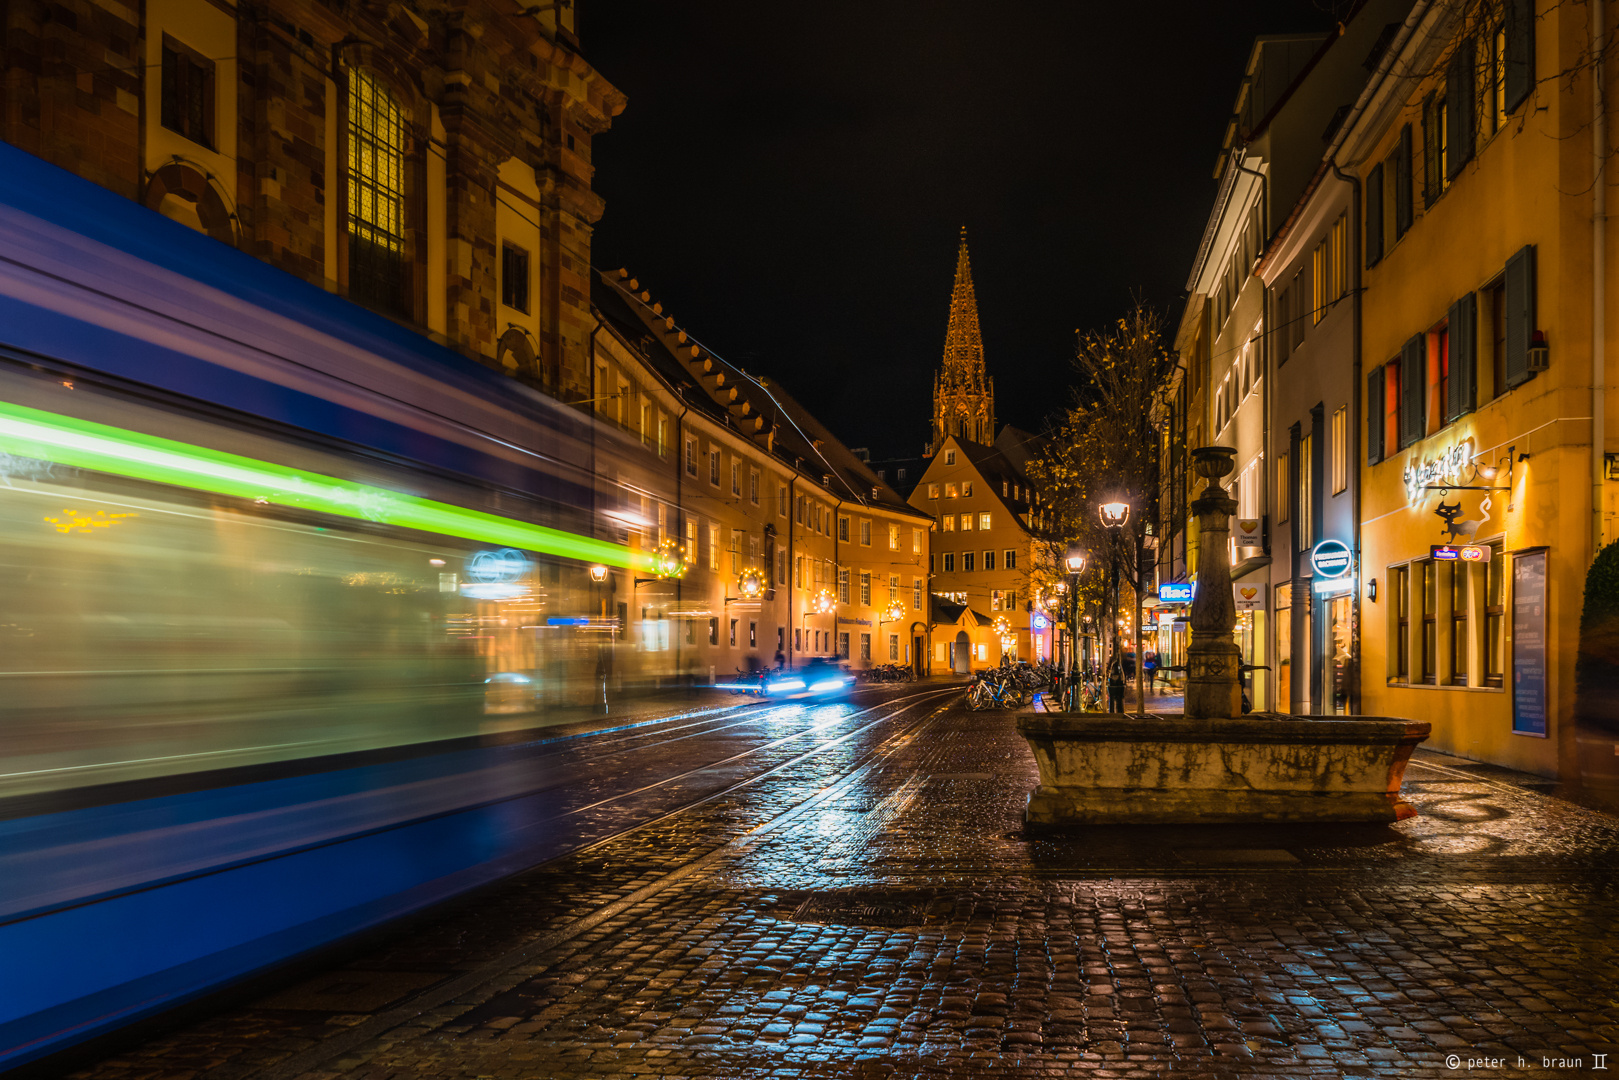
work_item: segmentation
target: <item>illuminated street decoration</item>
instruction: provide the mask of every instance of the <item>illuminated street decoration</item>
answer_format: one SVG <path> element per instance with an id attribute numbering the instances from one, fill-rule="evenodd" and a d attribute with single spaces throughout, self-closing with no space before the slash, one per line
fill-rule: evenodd
<path id="1" fill-rule="evenodd" d="M 1407 465 L 1403 473 L 1403 478 L 1409 502 L 1416 502 L 1430 484 L 1442 484 L 1447 481 L 1459 482 L 1462 469 L 1472 458 L 1472 439 L 1465 439 L 1442 450 L 1435 459 L 1428 461 L 1418 460 L 1415 464 Z"/>
<path id="2" fill-rule="evenodd" d="M 737 580 L 738 597 L 745 600 L 754 600 L 760 598 L 766 590 L 766 581 L 762 572 L 755 568 L 749 568 L 740 573 Z"/>
<path id="3" fill-rule="evenodd" d="M 253 500 L 258 503 L 303 509 L 549 554 L 641 570 L 654 570 L 654 555 L 596 539 L 285 466 L 0 401 L 0 452 L 77 468 Z"/>

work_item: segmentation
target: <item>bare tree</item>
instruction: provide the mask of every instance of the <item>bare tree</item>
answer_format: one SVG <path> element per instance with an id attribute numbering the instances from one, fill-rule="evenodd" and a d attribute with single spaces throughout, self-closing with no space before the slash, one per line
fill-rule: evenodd
<path id="1" fill-rule="evenodd" d="M 1177 364 L 1164 339 L 1164 322 L 1158 313 L 1139 302 L 1112 329 L 1080 334 L 1074 363 L 1078 376 L 1070 407 L 1053 426 L 1043 454 L 1030 464 L 1030 471 L 1049 509 L 1042 535 L 1045 562 L 1061 574 L 1060 558 L 1069 545 L 1078 545 L 1090 551 L 1090 568 L 1082 581 L 1080 601 L 1101 608 L 1106 628 L 1104 665 L 1117 655 L 1120 586 L 1127 586 L 1133 595 L 1135 637 L 1142 642 L 1141 601 L 1149 590 L 1152 567 L 1147 558 L 1159 489 L 1159 438 L 1151 417 L 1155 394 L 1164 386 Z M 1120 528 L 1105 527 L 1099 507 L 1116 501 L 1129 505 L 1129 518 Z M 1144 708 L 1143 647 L 1135 662 L 1138 703 Z"/>

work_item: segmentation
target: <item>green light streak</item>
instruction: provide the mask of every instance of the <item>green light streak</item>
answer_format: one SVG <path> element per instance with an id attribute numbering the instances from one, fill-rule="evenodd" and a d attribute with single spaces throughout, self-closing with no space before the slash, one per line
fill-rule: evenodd
<path id="1" fill-rule="evenodd" d="M 609 542 L 366 485 L 0 401 L 0 450 L 13 455 L 50 461 L 62 465 L 363 520 L 648 572 L 654 571 L 655 556 Z"/>

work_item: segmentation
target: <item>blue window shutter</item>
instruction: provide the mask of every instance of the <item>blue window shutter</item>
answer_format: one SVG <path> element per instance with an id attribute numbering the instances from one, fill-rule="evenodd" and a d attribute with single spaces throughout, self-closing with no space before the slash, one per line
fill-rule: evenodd
<path id="1" fill-rule="evenodd" d="M 1445 104 L 1448 140 L 1446 159 L 1446 179 L 1454 179 L 1473 155 L 1476 123 L 1474 108 L 1475 99 L 1474 76 L 1476 57 L 1475 38 L 1465 37 L 1457 43 L 1448 67 Z"/>
<path id="2" fill-rule="evenodd" d="M 1446 403 L 1446 416 L 1447 422 L 1472 411 L 1475 406 L 1477 314 L 1476 294 L 1470 292 L 1451 305 L 1448 319 L 1449 365 L 1448 399 Z"/>
<path id="3" fill-rule="evenodd" d="M 1426 350 L 1425 334 L 1416 334 L 1403 347 L 1400 362 L 1400 401 L 1399 408 L 1400 424 L 1399 443 L 1402 448 L 1421 439 L 1424 434 L 1424 404 L 1426 369 Z"/>
<path id="4" fill-rule="evenodd" d="M 1384 171 L 1383 166 L 1380 162 L 1369 173 L 1365 182 L 1365 266 L 1372 267 L 1381 259 L 1383 252 L 1383 221 Z"/>
<path id="5" fill-rule="evenodd" d="M 1508 113 L 1512 112 L 1530 95 L 1534 85 L 1535 20 L 1534 11 L 1534 0 L 1505 0 L 1504 108 Z"/>
<path id="6" fill-rule="evenodd" d="M 1506 388 L 1511 389 L 1527 381 L 1532 374 L 1528 369 L 1528 350 L 1535 327 L 1535 248 L 1529 244 L 1509 258 L 1506 265 L 1504 287 L 1505 319 L 1505 360 L 1504 364 Z"/>
<path id="7" fill-rule="evenodd" d="M 1383 367 L 1379 366 L 1371 371 L 1367 378 L 1367 396 L 1366 403 L 1368 464 L 1376 464 L 1384 460 L 1385 450 L 1384 446 L 1386 408 L 1385 399 L 1386 375 Z"/>

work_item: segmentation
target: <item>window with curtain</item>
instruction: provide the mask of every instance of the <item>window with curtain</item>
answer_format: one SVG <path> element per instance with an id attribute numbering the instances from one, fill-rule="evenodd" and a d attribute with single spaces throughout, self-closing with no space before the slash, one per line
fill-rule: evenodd
<path id="1" fill-rule="evenodd" d="M 405 236 L 405 114 L 398 103 L 368 69 L 358 68 L 349 71 L 347 165 L 348 172 L 349 294 L 355 301 L 404 318 L 410 315 L 407 286 Z"/>

